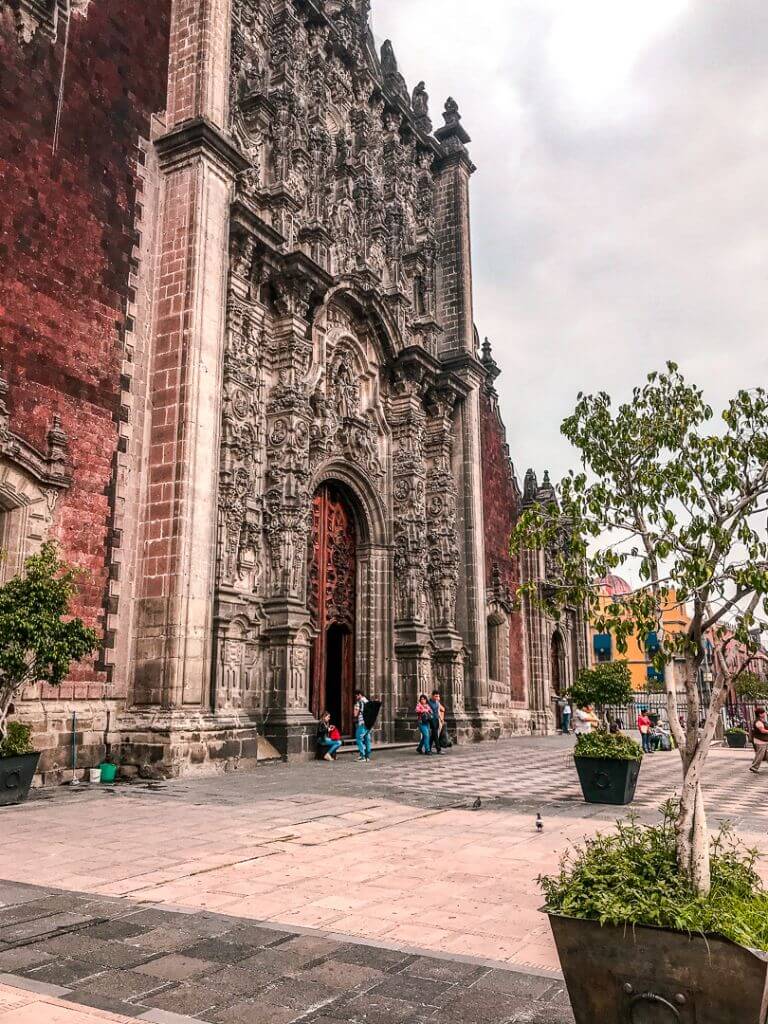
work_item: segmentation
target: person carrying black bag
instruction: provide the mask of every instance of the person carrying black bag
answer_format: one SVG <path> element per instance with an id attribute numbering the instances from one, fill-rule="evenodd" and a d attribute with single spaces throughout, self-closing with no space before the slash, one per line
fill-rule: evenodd
<path id="1" fill-rule="evenodd" d="M 446 714 L 444 705 L 442 703 L 439 691 L 433 690 L 429 703 L 432 714 L 431 723 L 431 748 L 434 747 L 436 753 L 441 754 L 442 750 L 451 745 L 445 727 L 445 720 Z"/>

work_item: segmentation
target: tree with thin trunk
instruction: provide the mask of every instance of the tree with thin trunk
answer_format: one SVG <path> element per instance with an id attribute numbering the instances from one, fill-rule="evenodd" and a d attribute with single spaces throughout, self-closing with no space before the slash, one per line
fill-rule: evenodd
<path id="1" fill-rule="evenodd" d="M 557 584 L 544 588 L 532 581 L 522 590 L 556 617 L 565 605 L 585 604 L 596 630 L 613 634 L 620 652 L 626 652 L 628 637 L 636 635 L 664 679 L 670 728 L 683 762 L 677 830 L 677 865 L 698 894 L 707 895 L 710 888 L 709 838 L 702 789 L 702 773 L 727 694 L 760 651 L 760 635 L 768 620 L 768 396 L 763 388 L 740 392 L 728 403 L 717 425 L 701 390 L 686 382 L 675 363 L 667 363 L 666 372 L 650 374 L 645 385 L 634 389 L 631 402 L 614 407 L 608 394 L 580 395 L 574 412 L 560 428 L 581 454 L 581 470 L 571 472 L 560 483 L 557 503 L 533 505 L 524 510 L 512 536 L 512 549 L 554 549 L 558 572 Z M 638 584 L 628 595 L 615 596 L 607 605 L 598 581 L 623 566 Z M 687 630 L 663 631 L 662 608 L 676 600 L 689 617 Z M 708 706 L 701 701 L 700 675 L 708 653 L 714 677 Z M 748 653 L 735 669 L 727 651 L 731 644 L 742 644 Z M 677 687 L 683 691 L 680 711 Z"/>
<path id="2" fill-rule="evenodd" d="M 26 559 L 24 572 L 0 586 L 0 745 L 6 736 L 8 719 L 14 700 L 19 697 L 27 686 L 41 682 L 58 686 L 66 676 L 73 661 L 82 659 L 95 649 L 97 642 L 96 633 L 70 614 L 71 601 L 76 594 L 78 571 L 62 561 L 56 543 L 46 542 L 40 552 Z"/>

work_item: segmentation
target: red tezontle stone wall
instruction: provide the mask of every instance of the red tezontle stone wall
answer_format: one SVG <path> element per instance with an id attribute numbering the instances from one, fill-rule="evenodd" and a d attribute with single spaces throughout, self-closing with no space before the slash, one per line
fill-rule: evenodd
<path id="1" fill-rule="evenodd" d="M 29 44 L 20 42 L 8 3 L 0 8 L 0 360 L 10 384 L 11 429 L 44 451 L 52 415 L 57 412 L 69 437 L 73 484 L 56 506 L 55 534 L 70 561 L 86 569 L 76 611 L 103 630 L 108 573 L 107 548 L 120 407 L 122 346 L 126 304 L 130 293 L 137 204 L 141 203 L 135 172 L 139 138 L 149 138 L 151 115 L 165 108 L 170 0 L 92 0 L 85 17 L 74 16 L 70 28 L 58 151 L 52 152 L 58 90 L 64 54 L 64 32 L 61 24 L 55 44 L 38 32 Z M 62 698 L 95 696 L 102 692 L 105 675 L 86 663 L 73 672 L 73 683 L 60 689 Z"/>
<path id="2" fill-rule="evenodd" d="M 486 563 L 486 583 L 490 585 L 494 565 L 498 565 L 502 578 L 513 595 L 516 591 L 520 577 L 517 559 L 511 557 L 509 547 L 510 534 L 519 513 L 519 493 L 515 485 L 504 428 L 495 402 L 484 390 L 481 394 L 481 434 L 484 520 Z M 510 622 L 510 674 L 513 700 L 521 701 L 525 699 L 523 668 L 525 658 L 522 616 L 517 611 L 512 614 Z"/>

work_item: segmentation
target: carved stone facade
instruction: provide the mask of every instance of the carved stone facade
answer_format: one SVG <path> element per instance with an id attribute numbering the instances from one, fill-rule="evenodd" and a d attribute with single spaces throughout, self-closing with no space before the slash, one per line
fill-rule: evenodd
<path id="1" fill-rule="evenodd" d="M 494 488 L 515 488 L 493 390 L 494 369 L 477 343 L 471 290 L 468 141 L 455 100 L 449 98 L 435 132 L 424 82 L 409 90 L 390 42 L 375 50 L 367 0 L 172 0 L 167 100 L 142 145 L 141 189 L 158 227 L 143 231 L 132 256 L 124 316 L 130 366 L 114 389 L 126 428 L 117 438 L 113 491 L 127 527 L 113 532 L 120 610 L 110 607 L 114 669 L 126 687 L 106 742 L 120 741 L 122 762 L 152 774 L 170 774 L 220 761 L 229 766 L 261 757 L 260 736 L 286 757 L 313 754 L 317 713 L 327 701 L 347 726 L 353 686 L 383 700 L 378 737 L 393 740 L 414 735 L 413 709 L 419 692 L 440 688 L 458 739 L 477 739 L 552 725 L 527 655 L 539 623 L 514 609 L 521 569 L 505 548 L 518 504 L 493 505 Z M 59 0 L 12 0 L 23 37 L 41 29 L 54 41 L 63 10 L 99 19 L 102 0 L 61 5 Z M 49 462 L 66 442 L 54 424 Z M 139 39 L 142 22 L 129 19 L 125 30 Z M 501 484 L 491 481 L 486 467 L 498 465 Z"/>

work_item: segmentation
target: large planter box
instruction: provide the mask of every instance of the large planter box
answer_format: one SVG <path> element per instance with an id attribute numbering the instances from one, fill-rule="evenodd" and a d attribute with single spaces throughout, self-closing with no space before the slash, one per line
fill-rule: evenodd
<path id="1" fill-rule="evenodd" d="M 631 802 L 634 798 L 641 762 L 637 760 L 625 760 L 579 757 L 574 757 L 575 762 L 584 797 L 587 802 L 620 805 L 625 805 Z"/>
<path id="2" fill-rule="evenodd" d="M 752 1024 L 766 1024 L 766 1009 L 763 1004 L 768 974 L 766 954 L 749 950 L 716 936 L 693 936 L 670 930 L 635 926 L 619 927 L 549 915 L 574 1015 L 576 1024 Z"/>
<path id="3" fill-rule="evenodd" d="M 40 756 L 39 752 L 25 755 L 0 758 L 0 806 L 6 806 L 23 802 L 27 799 Z"/>
<path id="4" fill-rule="evenodd" d="M 738 734 L 730 734 L 726 733 L 725 738 L 729 748 L 738 749 L 742 749 L 746 747 L 747 743 L 747 735 L 742 733 Z"/>

